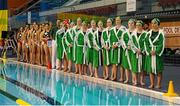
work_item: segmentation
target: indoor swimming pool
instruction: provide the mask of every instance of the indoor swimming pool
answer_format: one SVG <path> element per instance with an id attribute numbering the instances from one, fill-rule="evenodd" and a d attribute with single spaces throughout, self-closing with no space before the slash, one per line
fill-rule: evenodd
<path id="1" fill-rule="evenodd" d="M 3 69 L 1 67 L 0 78 L 0 105 L 18 105 L 16 102 L 17 99 L 20 99 L 32 105 L 166 105 L 171 104 L 165 101 L 147 96 L 142 95 L 122 89 L 114 87 L 93 82 L 76 77 L 72 75 L 67 75 L 70 73 L 64 73 L 60 71 L 54 70 L 48 70 L 44 67 L 34 66 L 11 61 L 9 61 Z"/>

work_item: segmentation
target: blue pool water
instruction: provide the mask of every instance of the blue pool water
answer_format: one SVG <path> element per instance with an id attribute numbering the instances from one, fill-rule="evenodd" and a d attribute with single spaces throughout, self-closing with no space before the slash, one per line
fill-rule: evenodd
<path id="1" fill-rule="evenodd" d="M 15 104 L 17 103 L 11 100 L 5 96 L 1 94 L 0 95 L 0 104 L 3 105 L 1 104 L 6 105 L 10 105 Z"/>
<path id="2" fill-rule="evenodd" d="M 8 93 L 29 103 L 33 105 L 38 105 L 36 104 L 43 105 L 41 104 L 48 105 L 58 104 L 67 105 L 168 105 L 168 102 L 153 98 L 134 93 L 124 90 L 103 85 L 98 84 L 91 82 L 79 79 L 76 77 L 69 76 L 59 72 L 55 70 L 48 71 L 44 68 L 36 67 L 19 63 L 12 62 L 8 62 L 4 70 L 1 70 L 0 81 L 0 89 Z M 2 96 L 0 92 L 0 105 L 12 104 L 16 105 L 16 102 L 3 95 Z"/>

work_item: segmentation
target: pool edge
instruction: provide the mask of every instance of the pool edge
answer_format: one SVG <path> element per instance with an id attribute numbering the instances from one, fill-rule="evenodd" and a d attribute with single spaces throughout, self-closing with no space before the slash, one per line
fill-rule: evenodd
<path id="1" fill-rule="evenodd" d="M 106 85 L 116 88 L 118 88 L 133 92 L 138 94 L 147 96 L 163 100 L 169 102 L 171 105 L 171 103 L 180 104 L 180 97 L 167 97 L 163 96 L 164 92 L 157 91 L 145 88 L 143 88 L 131 85 L 125 84 L 119 82 L 115 82 L 110 80 L 106 80 L 98 78 L 91 77 L 83 75 L 76 74 L 72 73 L 62 72 L 64 71 L 59 71 L 55 69 L 51 69 L 57 71 L 59 73 L 63 74 L 67 76 L 71 76 L 81 79 L 97 83 L 104 85 Z M 40 67 L 46 69 L 46 67 L 44 66 L 35 65 L 27 63 L 17 61 L 12 59 L 8 59 L 8 61 L 12 61 L 12 62 L 25 64 L 31 66 Z"/>

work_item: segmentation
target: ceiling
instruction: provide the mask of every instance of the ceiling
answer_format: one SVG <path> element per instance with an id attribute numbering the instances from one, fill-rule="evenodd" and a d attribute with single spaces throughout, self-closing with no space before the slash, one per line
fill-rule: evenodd
<path id="1" fill-rule="evenodd" d="M 8 0 L 8 9 L 13 10 L 18 9 L 16 8 L 20 8 L 32 1 L 33 0 Z"/>

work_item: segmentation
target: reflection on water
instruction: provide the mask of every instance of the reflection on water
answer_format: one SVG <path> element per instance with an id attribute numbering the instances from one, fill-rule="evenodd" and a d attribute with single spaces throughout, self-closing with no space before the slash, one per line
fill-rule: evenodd
<path id="1" fill-rule="evenodd" d="M 21 63 L 16 63 L 10 62 L 12 63 L 7 64 L 6 70 L 7 76 L 18 81 L 31 87 L 37 90 L 54 99 L 54 101 L 57 101 L 65 105 L 163 105 L 168 103 L 166 102 L 152 98 L 129 92 L 125 90 L 112 88 L 112 87 L 101 85 L 80 79 L 77 77 L 73 77 L 69 75 L 65 75 L 62 73 L 54 70 L 48 71 L 47 70 L 43 68 L 20 64 Z M 28 98 L 32 99 L 31 97 Z"/>

